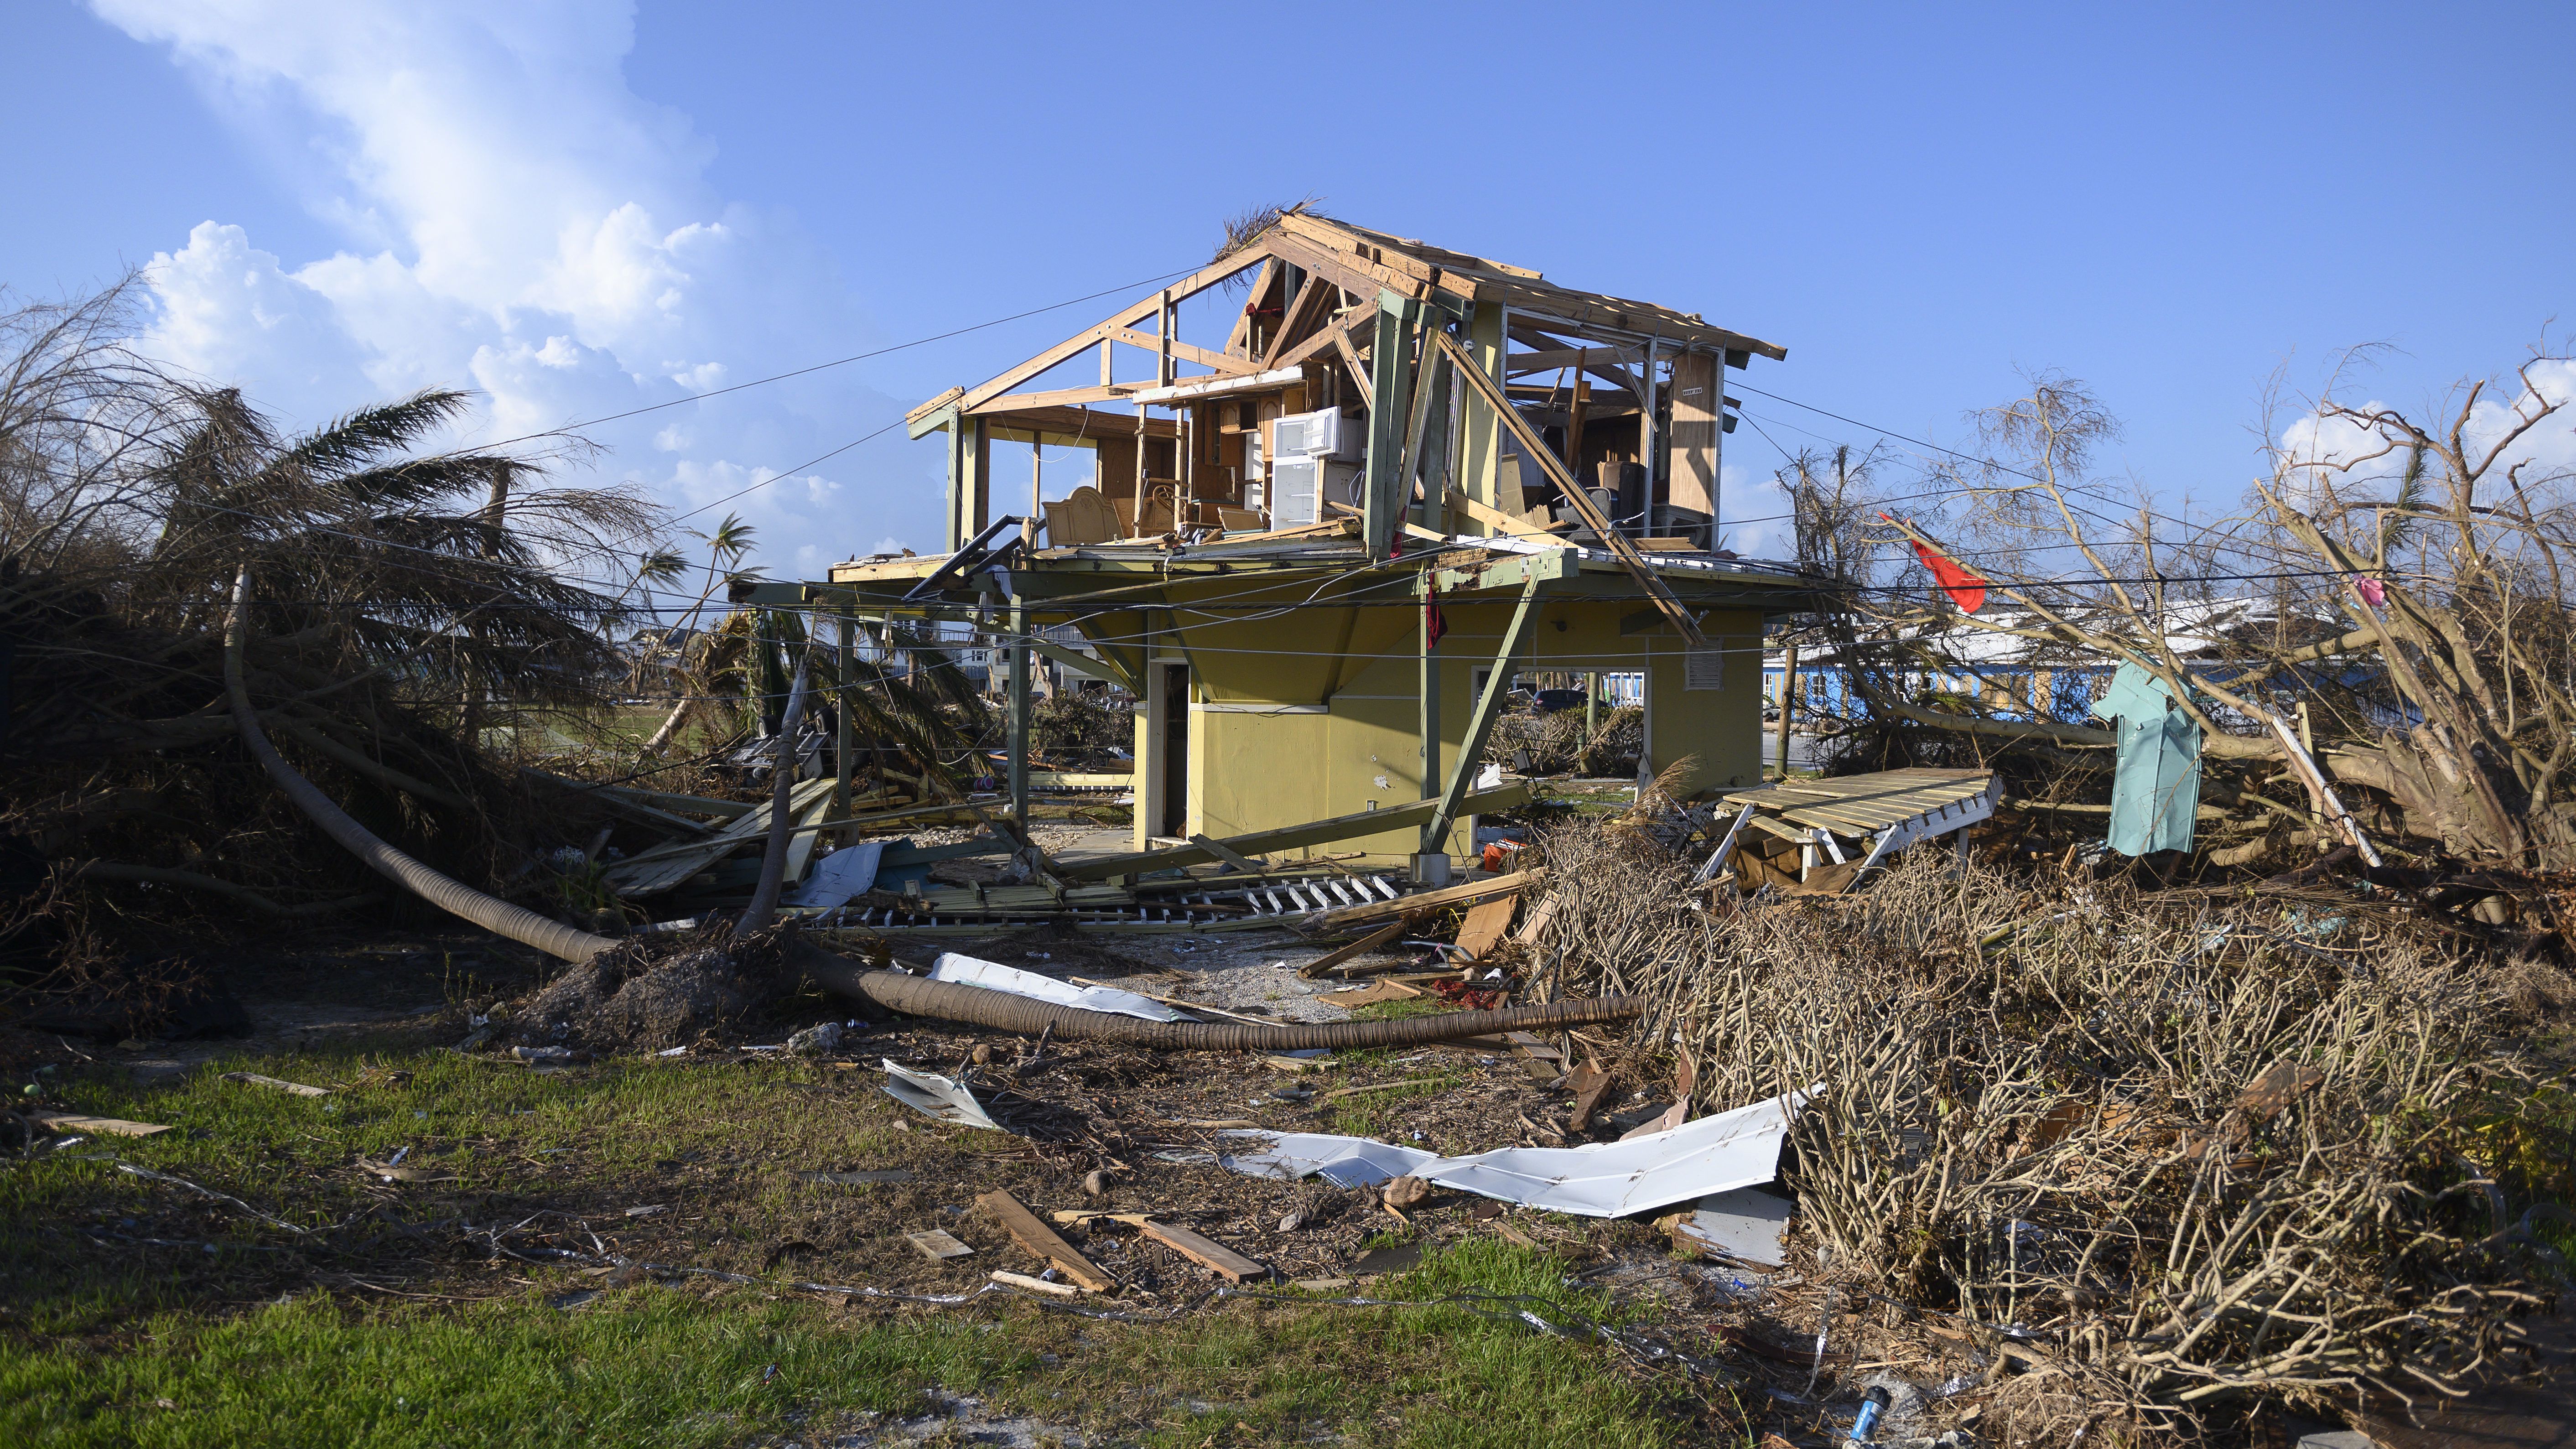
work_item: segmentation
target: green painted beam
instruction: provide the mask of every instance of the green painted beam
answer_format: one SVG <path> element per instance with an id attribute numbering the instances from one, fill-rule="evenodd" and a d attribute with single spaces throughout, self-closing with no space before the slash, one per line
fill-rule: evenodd
<path id="1" fill-rule="evenodd" d="M 1382 290 L 1379 297 L 1371 362 L 1371 404 L 1363 502 L 1363 533 L 1370 557 L 1386 557 L 1409 505 L 1410 489 L 1403 486 L 1402 467 L 1408 460 L 1404 448 L 1416 340 L 1421 328 L 1421 302 Z"/>
<path id="2" fill-rule="evenodd" d="M 1241 856 L 1253 857 L 1415 826 L 1428 819 L 1440 802 L 1426 799 L 1391 809 L 1365 812 L 1300 825 L 1225 838 L 1222 843 Z M 1097 880 L 1211 863 L 1219 857 L 1195 844 L 1155 850 L 1059 864 L 1058 873 L 1069 879 Z M 1467 797 L 1462 804 L 1474 812 L 1510 809 L 1528 802 L 1533 793 L 1530 784 L 1522 782 Z"/>
<path id="3" fill-rule="evenodd" d="M 1466 735 L 1436 812 L 1425 825 L 1422 851 L 1427 854 L 1440 850 L 1453 821 L 1464 812 L 1462 806 L 1514 673 L 1514 658 L 1525 647 L 1539 614 L 1537 603 L 1549 581 L 1533 570 L 1524 584 L 1512 618 L 1504 634 L 1485 686 L 1470 717 Z"/>

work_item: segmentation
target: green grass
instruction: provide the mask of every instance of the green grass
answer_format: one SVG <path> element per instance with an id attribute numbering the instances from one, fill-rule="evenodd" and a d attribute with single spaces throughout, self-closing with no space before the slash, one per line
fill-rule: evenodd
<path id="1" fill-rule="evenodd" d="M 972 1388 L 1031 1367 L 1032 1357 L 960 1320 L 850 1328 L 833 1324 L 819 1307 L 736 1296 L 714 1305 L 668 1289 L 636 1287 L 568 1312 L 534 1296 L 446 1311 L 424 1308 L 362 1309 L 319 1298 L 264 1307 L 228 1320 L 165 1314 L 113 1353 L 65 1343 L 0 1352 L 0 1439 L 22 1445 L 725 1445 L 794 1428 L 916 1407 L 924 1384 Z"/>
<path id="2" fill-rule="evenodd" d="M 1091 1323 L 1027 1309 L 862 1322 L 808 1301 L 769 1301 L 753 1290 L 686 1291 L 639 1285 L 566 1310 L 539 1293 L 462 1307 L 357 1305 L 318 1294 L 224 1318 L 164 1313 L 112 1346 L 68 1342 L 0 1347 L 0 1440 L 25 1445 L 213 1445 L 740 1444 L 803 1430 L 857 1429 L 873 1415 L 918 1413 L 929 1389 L 981 1395 L 1005 1410 L 1150 1446 L 1305 1442 L 1337 1432 L 1361 1444 L 1639 1449 L 1681 1442 L 1696 1406 L 1676 1388 L 1619 1375 L 1593 1350 L 1449 1305 L 1362 1309 L 1240 1302 L 1159 1325 Z M 1612 1312 L 1596 1297 L 1563 1295 L 1555 1259 L 1482 1241 L 1426 1256 L 1422 1269 L 1375 1289 L 1379 1296 L 1430 1299 L 1457 1292 L 1538 1294 L 1590 1317 Z"/>
<path id="3" fill-rule="evenodd" d="M 1637 1446 L 1706 1441 L 1708 1406 L 1627 1370 L 1612 1353 L 1442 1304 L 1362 1309 L 1237 1297 L 1151 1324 L 1085 1320 L 991 1297 L 962 1309 L 842 1307 L 786 1286 L 794 1265 L 768 1270 L 762 1245 L 802 1236 L 837 1245 L 830 1281 L 865 1283 L 920 1262 L 873 1240 L 932 1216 L 965 1162 L 1025 1153 L 1016 1139 L 924 1129 L 873 1091 L 873 1075 L 795 1061 L 737 1065 L 623 1060 L 549 1074 L 437 1052 L 240 1056 L 153 1088 L 102 1075 L 68 1082 L 53 1099 L 80 1111 L 174 1125 L 149 1139 L 101 1139 L 0 1167 L 0 1444 L 769 1444 L 867 1428 L 865 1415 L 921 1413 L 934 1389 L 1125 1444 L 1305 1444 L 1338 1435 L 1355 1444 Z M 457 1230 L 556 1208 L 610 1228 L 628 1205 L 668 1201 L 681 1206 L 629 1228 L 637 1257 L 756 1275 L 758 1286 L 687 1277 L 612 1289 L 575 1268 L 490 1258 Z M 1460 1291 L 1534 1294 L 1603 1320 L 1613 1305 L 1563 1288 L 1564 1261 L 1469 1230 L 1406 1276 L 1370 1282 L 1374 1296 L 1424 1301 Z M 1373 1056 L 1339 1078 L 1438 1077 L 1435 1083 L 1347 1100 L 1338 1129 L 1394 1134 L 1402 1103 L 1438 1097 L 1463 1069 L 1453 1057 L 1398 1063 Z M 801 1169 L 919 1165 L 923 1185 L 826 1190 L 798 1180 Z M 109 1157 L 188 1179 L 312 1231 L 307 1238 L 115 1168 Z M 405 1162 L 454 1181 L 384 1185 L 350 1165 L 409 1147 Z M 221 1081 L 232 1069 L 333 1088 L 319 1100 Z"/>

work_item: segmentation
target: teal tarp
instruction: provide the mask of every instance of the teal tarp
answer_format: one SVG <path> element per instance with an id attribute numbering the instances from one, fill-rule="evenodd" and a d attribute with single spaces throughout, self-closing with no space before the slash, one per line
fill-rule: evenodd
<path id="1" fill-rule="evenodd" d="M 2091 706 L 2091 714 L 2111 722 L 2117 736 L 2117 753 L 2108 844 L 2126 856 L 2191 848 L 2200 777 L 2201 731 L 2159 677 L 2133 663 L 2123 663 L 2102 698 Z"/>

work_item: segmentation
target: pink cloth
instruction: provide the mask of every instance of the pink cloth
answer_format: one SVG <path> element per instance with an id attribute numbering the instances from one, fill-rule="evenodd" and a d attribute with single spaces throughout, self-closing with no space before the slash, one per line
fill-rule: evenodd
<path id="1" fill-rule="evenodd" d="M 2383 582 L 2373 577 L 2359 576 L 2352 581 L 2354 590 L 2366 603 L 2375 608 L 2383 607 L 2385 603 L 2385 588 Z"/>

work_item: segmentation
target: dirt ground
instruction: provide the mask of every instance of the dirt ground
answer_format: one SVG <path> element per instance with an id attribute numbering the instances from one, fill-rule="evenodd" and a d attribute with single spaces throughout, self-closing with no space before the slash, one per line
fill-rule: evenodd
<path id="1" fill-rule="evenodd" d="M 1534 1254 L 1561 1292 L 1599 1294 L 1626 1327 L 1603 1371 L 1676 1375 L 1681 1356 L 1711 1366 L 1733 1416 L 1820 1441 L 1874 1375 L 1910 1386 L 1897 1438 L 1972 1424 L 1996 1359 L 1992 1337 L 1855 1295 L 1825 1296 L 1811 1260 L 1774 1272 L 1685 1260 L 1649 1222 L 1579 1219 L 1444 1193 L 1398 1217 L 1370 1191 L 1248 1177 L 1215 1165 L 1224 1131 L 1253 1127 L 1375 1136 L 1445 1153 L 1609 1139 L 1664 1106 L 1670 1083 L 1620 1081 L 1587 1133 L 1570 1131 L 1571 1095 L 1553 1064 L 1466 1048 L 1344 1054 L 1306 1071 L 1260 1058 L 1028 1040 L 930 1021 L 851 1026 L 837 1054 L 797 1058 L 774 1048 L 800 1027 L 849 1017 L 846 1003 L 806 996 L 730 1041 L 543 1067 L 492 1051 L 457 1053 L 476 1017 L 537 990 L 555 968 L 473 936 L 284 939 L 233 966 L 252 1034 L 230 1039 L 104 1043 L 0 1031 L 0 1069 L 64 1102 L 181 1128 L 160 1169 L 291 1221 L 341 1224 L 328 1253 L 267 1233 L 253 1250 L 216 1252 L 222 1236 L 259 1227 L 187 1193 L 131 1185 L 37 1225 L 15 1251 L 71 1273 L 85 1257 L 168 1265 L 135 1305 L 241 1311 L 320 1288 L 363 1297 L 469 1302 L 534 1291 L 568 1312 L 638 1286 L 711 1293 L 724 1275 L 821 1297 L 858 1316 L 913 1312 L 890 1294 L 949 1300 L 989 1288 L 991 1272 L 1045 1273 L 983 1199 L 1005 1191 L 1043 1220 L 1058 1212 L 1141 1215 L 1197 1232 L 1270 1270 L 1238 1286 L 1114 1216 L 1059 1225 L 1064 1237 L 1119 1286 L 1083 1311 L 1188 1316 L 1221 1309 L 1220 1292 L 1402 1296 L 1414 1266 L 1451 1249 Z M 1017 967 L 1304 1021 L 1344 1016 L 1293 969 L 1322 950 L 1282 932 L 1117 937 L 1028 934 L 939 945 Z M 1080 1429 L 957 1395 L 830 1442 L 1086 1442 Z M 1008 1131 L 946 1126 L 882 1092 L 887 1061 L 961 1080 Z M 329 1089 L 330 1099 L 301 1099 L 219 1076 L 241 1064 Z M 911 1238 L 935 1228 L 972 1249 L 957 1259 L 930 1258 Z M 131 1318 L 109 1310 L 64 1327 L 113 1338 Z"/>

